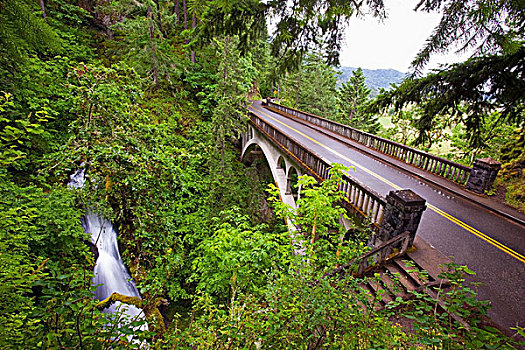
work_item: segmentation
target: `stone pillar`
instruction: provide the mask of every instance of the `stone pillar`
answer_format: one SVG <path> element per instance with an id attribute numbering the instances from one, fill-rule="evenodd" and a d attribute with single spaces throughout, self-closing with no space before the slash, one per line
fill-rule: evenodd
<path id="1" fill-rule="evenodd" d="M 491 189 L 494 182 L 498 173 L 501 168 L 501 164 L 493 159 L 491 158 L 485 158 L 481 159 L 477 159 L 474 164 L 467 181 L 466 188 L 476 193 L 481 194 Z"/>
<path id="2" fill-rule="evenodd" d="M 384 210 L 383 219 L 378 234 L 373 236 L 370 243 L 374 246 L 378 246 L 385 242 L 406 231 L 411 232 L 411 237 L 409 247 L 413 244 L 418 226 L 420 222 L 423 212 L 426 208 L 426 201 L 411 190 L 407 189 L 403 190 L 391 191 L 386 198 L 387 203 Z"/>

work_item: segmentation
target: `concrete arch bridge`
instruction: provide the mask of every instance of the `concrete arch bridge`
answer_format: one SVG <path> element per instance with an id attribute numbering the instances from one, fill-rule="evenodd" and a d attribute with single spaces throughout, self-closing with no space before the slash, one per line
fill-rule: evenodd
<path id="1" fill-rule="evenodd" d="M 296 176 L 308 174 L 320 181 L 327 178 L 330 164 L 339 163 L 357 170 L 344 176 L 341 187 L 347 199 L 342 204 L 348 211 L 362 220 L 370 222 L 375 232 L 373 246 L 378 247 L 402 236 L 408 237 L 403 243 L 425 242 L 447 257 L 453 256 L 457 263 L 468 266 L 478 274 L 468 278 L 472 281 L 484 283 L 479 288 L 478 297 L 492 300 L 493 307 L 488 314 L 504 327 L 525 326 L 525 294 L 522 289 L 525 278 L 525 215 L 494 201 L 483 193 L 492 186 L 500 165 L 490 159 L 477 160 L 471 168 L 342 124 L 269 101 L 265 105 L 256 101 L 247 109 L 250 116 L 249 131 L 242 135 L 242 157 L 254 151 L 264 154 L 284 202 L 294 207 L 300 192 L 294 194 L 292 184 Z"/>

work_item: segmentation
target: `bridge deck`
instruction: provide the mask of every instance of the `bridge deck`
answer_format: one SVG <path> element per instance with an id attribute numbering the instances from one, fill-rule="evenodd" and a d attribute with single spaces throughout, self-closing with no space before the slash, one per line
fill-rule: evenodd
<path id="1" fill-rule="evenodd" d="M 379 161 L 349 146 L 345 143 L 292 119 L 265 109 L 260 102 L 254 102 L 250 110 L 266 121 L 329 161 L 355 167 L 355 172 L 350 170 L 349 175 L 385 196 L 392 189 L 409 188 L 427 200 L 428 208 L 423 215 L 417 235 L 447 256 L 453 256 L 457 263 L 466 265 L 478 274 L 468 277 L 469 281 L 482 282 L 483 286 L 479 287 L 478 294 L 481 299 L 491 299 L 494 308 L 488 313 L 494 321 L 507 328 L 519 324 L 525 327 L 525 227 L 503 217 L 499 216 L 468 199 L 423 181 L 417 177 Z"/>

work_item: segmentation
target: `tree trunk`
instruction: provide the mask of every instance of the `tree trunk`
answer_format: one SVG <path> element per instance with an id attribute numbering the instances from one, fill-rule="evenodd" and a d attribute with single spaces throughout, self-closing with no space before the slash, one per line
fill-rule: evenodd
<path id="1" fill-rule="evenodd" d="M 158 75 L 158 69 L 156 55 L 156 48 L 154 32 L 154 21 L 151 6 L 148 6 L 147 11 L 147 17 L 149 18 L 150 22 L 149 32 L 150 36 L 150 42 L 152 49 L 152 53 L 153 75 L 153 79 L 155 87 L 156 88 L 160 87 L 159 86 Z"/>
<path id="2" fill-rule="evenodd" d="M 224 178 L 225 172 L 225 135 L 223 135 L 221 141 L 221 174 Z M 224 121 L 223 124 L 224 126 Z"/>
<path id="3" fill-rule="evenodd" d="M 112 29 L 111 28 L 111 19 L 110 15 L 104 15 L 102 19 L 102 23 L 106 29 L 106 32 L 108 39 L 113 40 L 114 36 L 114 33 Z"/>
<path id="4" fill-rule="evenodd" d="M 300 91 L 302 79 L 302 70 L 300 67 L 298 81 L 297 87 L 296 94 L 295 108 L 299 109 L 299 103 Z"/>
<path id="5" fill-rule="evenodd" d="M 192 29 L 196 30 L 195 29 L 197 24 L 197 19 L 195 11 L 193 14 L 192 23 Z M 192 47 L 191 56 L 191 63 L 194 64 L 195 62 L 195 51 Z M 195 40 L 195 34 L 194 32 L 193 37 Z"/>
<path id="6" fill-rule="evenodd" d="M 319 237 L 319 234 L 316 229 L 316 224 L 314 224 L 312 228 L 311 244 L 313 244 L 318 241 Z"/>
<path id="7" fill-rule="evenodd" d="M 471 166 L 474 162 L 477 154 L 479 150 L 477 149 L 473 149 L 471 154 L 470 161 Z"/>
<path id="8" fill-rule="evenodd" d="M 184 26 L 184 30 L 186 30 L 188 29 L 187 12 L 187 0 L 183 0 L 183 14 Z M 186 38 L 185 43 L 186 44 L 188 44 L 188 40 Z"/>
<path id="9" fill-rule="evenodd" d="M 161 16 L 160 12 L 161 12 L 159 0 L 154 0 L 155 4 L 156 4 L 157 14 L 157 20 L 160 32 L 164 34 L 165 34 L 163 28 L 161 20 Z"/>
<path id="10" fill-rule="evenodd" d="M 225 134 L 225 122 L 224 117 L 223 115 L 222 126 L 223 130 L 223 134 L 221 138 L 221 149 L 222 163 L 222 167 L 221 171 L 223 177 L 225 173 L 225 139 L 226 135 Z M 224 67 L 223 77 L 224 81 L 227 81 L 228 77 L 228 63 L 227 65 L 228 59 L 227 61 L 228 55 L 228 45 L 229 39 L 227 36 L 225 39 L 225 48 L 224 46 L 225 54 L 225 59 L 226 63 Z M 226 98 L 224 89 L 223 91 L 223 95 L 222 96 L 223 100 Z"/>
<path id="11" fill-rule="evenodd" d="M 42 12 L 43 19 L 46 20 L 47 20 L 47 16 L 45 8 L 44 0 L 39 0 L 39 4 Z"/>
<path id="12" fill-rule="evenodd" d="M 174 11 L 176 15 L 176 23 L 178 24 L 180 21 L 180 7 L 179 0 L 175 0 L 174 3 Z"/>

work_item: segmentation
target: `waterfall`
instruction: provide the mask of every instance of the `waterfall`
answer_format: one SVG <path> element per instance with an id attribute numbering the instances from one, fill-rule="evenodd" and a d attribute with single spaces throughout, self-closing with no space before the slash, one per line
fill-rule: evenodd
<path id="1" fill-rule="evenodd" d="M 97 285 L 95 296 L 98 300 L 103 300 L 110 296 L 114 291 L 124 295 L 132 297 L 140 297 L 134 283 L 123 262 L 118 249 L 117 240 L 117 234 L 111 222 L 105 218 L 91 211 L 91 208 L 86 215 L 82 218 L 82 224 L 85 231 L 91 235 L 91 242 L 97 247 L 99 254 L 94 271 L 93 285 Z M 109 313 L 114 313 L 118 310 L 123 310 L 127 317 L 133 320 L 136 317 L 143 318 L 142 310 L 132 305 L 123 305 L 119 302 L 115 302 L 111 307 L 105 309 L 104 312 Z M 69 188 L 82 188 L 85 182 L 84 169 L 82 168 L 70 176 Z"/>

